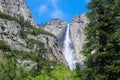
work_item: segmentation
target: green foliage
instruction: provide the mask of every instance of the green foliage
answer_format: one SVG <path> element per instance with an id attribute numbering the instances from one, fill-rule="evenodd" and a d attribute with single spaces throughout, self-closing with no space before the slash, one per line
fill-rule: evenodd
<path id="1" fill-rule="evenodd" d="M 32 27 L 31 28 L 32 31 L 28 32 L 29 33 L 36 36 L 37 35 L 41 34 L 53 36 L 56 37 L 54 35 L 40 28 L 36 28 Z"/>
<path id="2" fill-rule="evenodd" d="M 0 75 L 1 73 L 0 78 L 0 80 L 23 80 L 29 77 L 31 77 L 31 78 L 38 75 L 38 72 L 40 75 L 40 70 L 44 69 L 43 68 L 46 69 L 48 70 L 50 66 L 51 63 L 51 66 L 53 62 L 50 61 L 41 57 L 39 57 L 37 53 L 29 52 L 22 52 L 15 50 L 14 50 L 10 52 L 6 52 L 0 51 L 0 56 L 3 56 L 1 57 L 0 58 L 0 66 L 1 64 L 0 69 Z M 20 66 L 22 65 L 16 61 L 19 59 L 20 60 L 32 60 L 32 61 L 37 63 L 37 65 L 30 70 L 26 70 L 26 68 L 24 67 L 28 67 L 24 65 L 24 66 Z M 42 66 L 42 68 L 40 68 L 41 67 L 37 67 L 40 63 L 40 66 Z M 39 62 L 37 61 L 38 59 L 39 61 Z M 40 69 L 38 71 L 38 68 Z"/>
<path id="3" fill-rule="evenodd" d="M 4 52 L 0 51 L 0 55 L 2 55 L 2 58 L 0 58 L 1 59 L 0 64 L 1 65 L 0 68 L 0 80 L 22 80 L 26 77 L 27 73 L 27 70 L 26 72 L 24 68 L 17 65 L 16 62 L 15 58 L 11 58 L 10 55 L 12 55 L 8 52 Z"/>
<path id="4" fill-rule="evenodd" d="M 16 22 L 17 18 L 13 17 L 12 16 L 2 12 L 0 12 L 0 18 L 10 20 L 15 20 Z"/>
<path id="5" fill-rule="evenodd" d="M 42 71 L 41 69 L 41 74 L 32 80 L 79 80 L 79 78 L 78 78 L 76 73 L 75 72 L 70 70 L 65 66 L 61 64 L 58 64 L 52 67 L 54 68 L 48 72 L 48 71 L 44 69 Z"/>
<path id="6" fill-rule="evenodd" d="M 79 66 L 77 64 L 76 67 L 75 72 L 76 72 L 78 77 L 82 76 L 81 75 L 81 70 Z"/>
<path id="7" fill-rule="evenodd" d="M 9 53 L 12 53 L 9 55 L 13 58 L 22 59 L 20 60 L 25 60 L 26 59 L 35 61 L 35 59 L 37 55 L 36 54 L 38 53 L 34 52 L 28 52 L 15 50 L 13 50 Z"/>
<path id="8" fill-rule="evenodd" d="M 27 47 L 31 49 L 34 48 L 35 44 L 36 45 L 38 49 L 37 50 L 37 51 L 40 50 L 44 50 L 44 45 L 45 47 L 44 43 L 39 41 L 40 40 L 29 39 L 25 42 L 27 42 Z M 45 51 L 43 51 L 43 52 L 44 52 Z"/>
<path id="9" fill-rule="evenodd" d="M 27 37 L 27 35 L 24 30 L 21 29 L 20 32 L 20 36 L 24 39 L 28 38 Z"/>
<path id="10" fill-rule="evenodd" d="M 75 76 L 77 76 L 74 72 L 69 70 L 68 68 L 63 65 L 58 65 L 56 66 L 55 66 L 54 70 L 53 70 L 50 72 L 52 77 L 56 80 L 77 80 L 79 79 Z"/>
<path id="11" fill-rule="evenodd" d="M 78 77 L 78 76 L 75 71 L 72 71 L 67 67 L 65 65 L 50 61 L 50 60 L 43 58 L 37 53 L 27 52 L 22 52 L 15 50 L 14 50 L 10 52 L 6 52 L 0 51 L 0 56 L 3 56 L 1 57 L 0 58 L 0 80 L 81 80 Z M 20 62 L 19 64 L 18 61 L 19 60 L 31 60 L 37 63 L 32 69 L 28 70 L 27 71 L 26 66 L 21 66 Z"/>
<path id="12" fill-rule="evenodd" d="M 90 21 L 85 28 L 86 40 L 86 42 L 83 48 L 83 53 L 86 57 L 86 58 L 85 62 L 86 66 L 82 71 L 83 74 L 80 76 L 83 77 L 83 80 L 118 80 L 120 77 L 120 70 L 117 68 L 120 68 L 120 62 L 119 64 L 120 56 L 120 20 L 120 8 L 119 10 L 120 1 L 118 0 L 90 0 L 92 1 L 88 4 L 88 8 L 90 9 L 90 12 L 87 13 L 87 16 Z"/>
<path id="13" fill-rule="evenodd" d="M 3 41 L 0 41 L 0 49 L 4 51 L 11 51 L 10 47 Z"/>

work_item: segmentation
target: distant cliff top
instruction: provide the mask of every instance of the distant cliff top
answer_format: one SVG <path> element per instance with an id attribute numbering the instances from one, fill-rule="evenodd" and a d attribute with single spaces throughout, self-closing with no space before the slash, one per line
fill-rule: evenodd
<path id="1" fill-rule="evenodd" d="M 35 25 L 35 23 L 31 13 L 28 7 L 25 3 L 24 0 L 0 0 L 0 11 L 5 13 L 9 14 L 18 18 L 22 17 L 26 20 L 31 21 L 29 22 L 33 25 Z"/>
<path id="2" fill-rule="evenodd" d="M 67 25 L 68 24 L 63 21 L 59 19 L 54 19 L 49 21 L 48 21 L 44 28 L 46 31 L 50 32 L 56 36 L 57 36 L 62 32 L 60 31 L 64 31 L 63 30 Z"/>
<path id="3" fill-rule="evenodd" d="M 71 24 L 76 24 L 81 26 L 79 27 L 85 27 L 85 24 L 89 22 L 87 18 L 85 12 L 84 14 L 78 15 L 73 18 Z"/>

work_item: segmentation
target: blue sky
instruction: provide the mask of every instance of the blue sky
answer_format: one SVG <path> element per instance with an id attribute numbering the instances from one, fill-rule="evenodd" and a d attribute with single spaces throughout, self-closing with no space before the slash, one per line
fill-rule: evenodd
<path id="1" fill-rule="evenodd" d="M 37 24 L 44 23 L 50 20 L 51 19 L 59 18 L 63 20 L 68 23 L 70 23 L 70 22 L 75 15 L 76 17 L 76 15 L 84 13 L 88 11 L 88 9 L 86 7 L 87 3 L 91 0 L 25 0 L 25 1 L 29 7 L 33 15 L 34 19 Z"/>

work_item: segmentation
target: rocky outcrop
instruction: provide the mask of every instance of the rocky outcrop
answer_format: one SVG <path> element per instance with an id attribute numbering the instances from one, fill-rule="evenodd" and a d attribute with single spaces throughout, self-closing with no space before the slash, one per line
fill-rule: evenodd
<path id="1" fill-rule="evenodd" d="M 44 26 L 44 30 L 45 30 L 55 35 L 56 37 L 55 41 L 50 41 L 50 45 L 51 43 L 55 45 L 51 46 L 52 50 L 53 48 L 53 53 L 58 53 L 54 55 L 57 57 L 56 58 L 61 62 L 67 65 L 66 61 L 63 55 L 63 51 L 64 43 L 65 36 L 67 25 L 65 22 L 59 19 L 55 19 L 48 21 L 46 25 Z"/>
<path id="2" fill-rule="evenodd" d="M 45 46 L 47 50 L 48 48 L 47 52 L 48 51 L 45 55 L 44 57 L 45 57 L 53 61 L 61 62 L 62 63 L 67 65 L 66 61 L 62 53 L 62 51 L 60 47 L 58 42 L 57 42 L 56 38 L 52 37 L 53 36 L 43 35 L 39 35 L 38 34 L 37 39 L 45 43 Z"/>
<path id="3" fill-rule="evenodd" d="M 58 53 L 54 55 L 56 56 L 56 58 L 61 62 L 67 65 L 66 61 L 63 55 L 63 46 L 65 37 L 65 33 L 67 25 L 65 22 L 59 19 L 55 19 L 48 21 L 48 23 L 44 26 L 44 30 L 45 30 L 55 35 L 56 37 L 57 38 L 53 41 L 52 39 L 48 41 L 51 41 L 49 42 L 51 46 L 53 53 Z M 53 46 L 51 44 L 52 42 Z"/>
<path id="4" fill-rule="evenodd" d="M 29 22 L 33 25 L 35 25 L 35 23 L 33 19 L 32 15 L 28 7 L 25 3 L 24 0 L 0 0 L 0 11 L 5 13 L 9 14 L 18 18 L 22 17 L 26 20 L 31 21 Z"/>
<path id="5" fill-rule="evenodd" d="M 84 56 L 82 55 L 80 51 L 82 50 L 83 42 L 84 44 L 85 38 L 84 31 L 83 30 L 85 26 L 88 22 L 88 21 L 85 14 L 81 14 L 83 15 L 78 15 L 74 17 L 70 25 L 71 34 L 71 38 L 73 42 L 74 46 L 75 52 L 78 58 L 81 65 L 83 65 Z"/>
<path id="6" fill-rule="evenodd" d="M 25 40 L 20 37 L 19 33 L 21 29 L 20 23 L 19 25 L 17 22 L 13 21 L 6 20 L 4 19 L 0 19 L 0 34 L 1 32 L 0 36 L 0 40 L 7 42 L 7 43 L 11 48 L 12 49 L 16 49 L 20 51 L 28 51 L 29 53 L 30 50 L 26 48 L 25 47 L 26 43 Z"/>
<path id="7" fill-rule="evenodd" d="M 62 31 L 64 30 L 67 25 L 65 22 L 59 19 L 55 19 L 48 21 L 49 22 L 45 25 L 44 30 L 45 30 L 52 33 L 53 34 L 58 37 L 60 34 L 61 36 Z"/>
<path id="8" fill-rule="evenodd" d="M 65 35 L 66 33 L 67 23 L 66 23 L 63 21 L 59 19 L 55 19 L 48 21 L 48 23 L 44 26 L 44 30 L 45 30 L 55 35 L 57 39 L 56 38 L 55 44 L 62 50 L 63 49 L 64 45 L 63 47 L 64 43 Z M 62 53 L 63 51 L 60 52 Z"/>

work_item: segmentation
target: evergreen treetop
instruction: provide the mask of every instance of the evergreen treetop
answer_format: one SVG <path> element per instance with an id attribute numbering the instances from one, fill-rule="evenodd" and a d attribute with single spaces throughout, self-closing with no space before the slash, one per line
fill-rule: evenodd
<path id="1" fill-rule="evenodd" d="M 91 0 L 91 1 L 88 5 L 89 10 L 90 8 L 90 12 L 87 13 L 87 16 L 90 21 L 85 28 L 86 41 L 82 51 L 85 56 L 86 56 L 86 60 L 85 61 L 86 67 L 83 73 L 85 75 L 81 76 L 84 77 L 85 80 L 116 80 L 120 79 L 120 0 Z"/>

